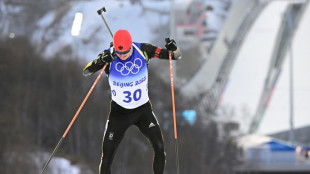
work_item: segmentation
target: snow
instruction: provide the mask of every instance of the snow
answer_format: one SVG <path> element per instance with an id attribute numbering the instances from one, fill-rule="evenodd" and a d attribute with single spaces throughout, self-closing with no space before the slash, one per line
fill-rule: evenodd
<path id="1" fill-rule="evenodd" d="M 51 173 L 66 174 L 68 173 L 73 174 L 79 174 L 81 173 L 79 168 L 77 166 L 71 165 L 70 161 L 67 160 L 63 158 L 58 157 L 54 157 L 54 158 L 50 163 L 51 167 L 49 168 L 53 170 L 52 171 Z"/>
<path id="2" fill-rule="evenodd" d="M 109 47 L 109 44 L 112 40 L 111 36 L 103 20 L 96 12 L 104 5 L 107 11 L 103 15 L 113 34 L 117 29 L 127 29 L 131 34 L 134 41 L 139 42 L 149 42 L 153 39 L 152 30 L 161 23 L 168 22 L 168 16 L 164 17 L 160 16 L 154 12 L 144 12 L 139 5 L 133 5 L 128 1 L 110 1 L 103 3 L 99 1 L 89 2 L 80 2 L 76 2 L 63 18 L 58 23 L 57 28 L 50 28 L 51 23 L 55 22 L 56 11 L 53 11 L 42 18 L 37 24 L 38 30 L 33 36 L 33 42 L 39 45 L 45 41 L 51 42 L 45 47 L 38 48 L 43 50 L 43 54 L 46 58 L 51 57 L 67 46 L 73 45 L 74 54 L 86 60 L 90 61 L 97 57 L 98 53 Z M 81 12 L 84 17 L 80 35 L 76 37 L 71 36 L 71 28 L 75 13 Z M 155 6 L 163 10 L 167 10 L 170 6 L 170 2 L 154 2 L 146 3 L 150 6 Z M 53 35 L 56 32 L 60 34 L 57 36 Z"/>
<path id="3" fill-rule="evenodd" d="M 97 14 L 97 10 L 104 6 L 108 10 L 103 14 L 113 34 L 117 29 L 127 29 L 131 34 L 134 41 L 139 42 L 150 42 L 155 38 L 154 30 L 159 26 L 169 22 L 169 16 L 165 14 L 144 10 L 137 4 L 133 5 L 128 1 L 75 1 L 65 14 L 61 18 L 57 18 L 57 11 L 51 11 L 37 22 L 37 29 L 32 38 L 33 42 L 42 46 L 37 49 L 42 49 L 44 56 L 48 58 L 54 56 L 55 54 L 68 46 L 73 46 L 75 55 L 85 60 L 90 61 L 97 57 L 97 54 L 107 48 L 112 39 L 108 30 L 100 16 Z M 239 122 L 242 130 L 247 130 L 249 124 L 243 124 L 254 115 L 260 98 L 270 61 L 277 32 L 280 25 L 282 14 L 288 5 L 289 1 L 276 1 L 270 3 L 256 21 L 247 36 L 238 55 L 225 91 L 222 98 L 221 107 L 229 107 L 233 108 L 237 117 L 233 118 Z M 310 109 L 309 105 L 310 91 L 310 59 L 308 58 L 310 54 L 309 44 L 310 40 L 310 5 L 308 5 L 303 18 L 296 32 L 293 42 L 294 70 L 294 120 L 295 128 L 310 125 Z M 290 117 L 289 106 L 289 58 L 287 54 L 283 67 L 282 72 L 277 83 L 268 108 L 260 125 L 258 131 L 259 134 L 269 134 L 290 129 L 289 121 Z M 72 165 L 68 159 L 55 156 L 49 165 L 48 169 L 50 174 L 63 174 L 67 173 L 74 174 L 79 174 L 83 172 L 78 165 Z M 222 24 L 221 16 L 225 13 L 219 10 L 214 13 L 208 12 L 206 13 L 210 29 L 219 30 Z M 84 18 L 80 35 L 76 37 L 71 36 L 71 28 L 74 16 L 78 12 L 83 13 Z M 149 8 L 155 7 L 168 13 L 171 6 L 171 1 L 144 1 L 143 6 Z M 225 8 L 217 1 L 207 1 L 206 4 L 221 9 Z M 22 8 L 5 9 L 1 0 L 0 5 L 1 10 L 10 10 L 18 14 Z M 39 171 L 46 161 L 39 158 L 35 158 Z M 183 3 L 187 0 L 177 0 L 175 2 Z M 49 45 L 42 45 L 46 40 Z"/>
<path id="4" fill-rule="evenodd" d="M 85 169 L 85 167 L 82 169 L 81 165 L 77 164 L 71 164 L 71 162 L 69 160 L 62 157 L 54 156 L 51 160 L 48 166 L 45 171 L 45 173 L 54 174 L 69 174 L 67 173 L 74 174 L 93 174 L 90 169 Z M 30 153 L 28 154 L 29 158 L 32 162 L 33 161 L 34 166 L 33 170 L 37 172 L 34 173 L 38 173 L 42 171 L 44 165 L 45 165 L 51 154 L 44 152 L 38 152 L 34 153 Z"/>

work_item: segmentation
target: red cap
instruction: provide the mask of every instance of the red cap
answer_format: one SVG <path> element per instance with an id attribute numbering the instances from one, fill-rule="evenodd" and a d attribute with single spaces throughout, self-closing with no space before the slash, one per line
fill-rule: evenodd
<path id="1" fill-rule="evenodd" d="M 130 49 L 131 48 L 132 40 L 130 33 L 126 30 L 119 30 L 114 34 L 113 39 L 114 48 L 117 50 L 115 51 L 125 51 Z"/>

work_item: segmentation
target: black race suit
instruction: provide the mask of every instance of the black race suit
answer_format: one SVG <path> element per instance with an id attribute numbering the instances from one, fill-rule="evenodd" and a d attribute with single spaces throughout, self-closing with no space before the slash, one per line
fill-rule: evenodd
<path id="1" fill-rule="evenodd" d="M 111 165 L 116 152 L 117 148 L 121 141 L 126 131 L 131 125 L 135 125 L 141 132 L 149 141 L 153 147 L 154 153 L 153 168 L 154 174 L 163 174 L 164 170 L 165 162 L 165 155 L 163 138 L 161 130 L 157 120 L 152 110 L 152 107 L 150 101 L 136 108 L 127 109 L 121 106 L 112 100 L 111 103 L 111 110 L 106 124 L 106 128 L 104 134 L 102 146 L 102 153 L 101 162 L 99 168 L 99 174 L 111 174 Z M 151 58 L 165 59 L 169 59 L 168 51 L 165 49 L 151 45 L 152 44 L 140 43 L 140 50 L 148 63 Z M 98 61 L 94 60 L 85 69 L 91 74 L 97 71 L 103 67 L 103 65 L 98 63 Z M 105 70 L 106 73 L 109 77 L 110 69 L 110 63 Z M 173 56 L 173 60 L 178 59 Z M 111 51 L 114 56 L 115 54 Z M 121 70 L 120 68 L 117 70 Z"/>

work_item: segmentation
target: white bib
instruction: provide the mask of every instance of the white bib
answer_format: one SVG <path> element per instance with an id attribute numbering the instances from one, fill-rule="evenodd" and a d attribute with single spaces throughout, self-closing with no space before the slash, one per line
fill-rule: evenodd
<path id="1" fill-rule="evenodd" d="M 109 83 L 111 88 L 111 92 L 112 100 L 121 106 L 128 109 L 133 109 L 138 107 L 144 104 L 149 101 L 148 90 L 148 76 L 147 63 L 145 58 L 139 48 L 140 44 L 138 43 L 133 43 L 133 51 L 130 57 L 123 61 L 117 57 L 110 65 L 109 76 Z"/>

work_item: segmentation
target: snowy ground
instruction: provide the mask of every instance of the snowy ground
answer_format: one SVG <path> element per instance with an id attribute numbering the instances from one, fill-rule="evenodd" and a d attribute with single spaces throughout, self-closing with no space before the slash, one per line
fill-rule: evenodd
<path id="1" fill-rule="evenodd" d="M 46 174 L 95 174 L 90 170 L 89 170 L 87 166 L 77 161 L 73 164 L 69 160 L 62 157 L 54 156 L 50 162 L 48 166 L 45 171 Z M 44 165 L 45 165 L 51 154 L 46 152 L 35 152 L 33 153 L 29 153 L 25 154 L 25 156 L 21 155 L 25 158 L 28 160 L 27 161 L 26 163 L 31 161 L 31 165 L 29 165 L 25 172 L 40 173 L 41 173 Z M 16 161 L 23 160 L 23 161 L 26 159 L 19 159 L 17 158 L 22 158 L 20 153 L 11 152 L 9 153 L 5 153 L 5 157 L 6 156 L 8 161 Z M 19 166 L 22 167 L 24 166 Z"/>
<path id="2" fill-rule="evenodd" d="M 55 174 L 69 174 L 67 173 L 74 174 L 81 174 L 81 170 L 78 166 L 74 165 L 73 165 L 66 159 L 59 157 L 54 157 L 50 163 L 47 170 L 48 170 L 48 173 Z"/>

